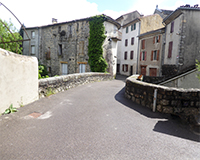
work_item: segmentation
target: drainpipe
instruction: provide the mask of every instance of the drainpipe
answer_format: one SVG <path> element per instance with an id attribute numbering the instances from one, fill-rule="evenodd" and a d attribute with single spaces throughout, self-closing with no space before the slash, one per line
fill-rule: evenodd
<path id="1" fill-rule="evenodd" d="M 157 96 L 157 89 L 155 89 L 154 92 L 153 107 L 153 112 L 157 111 L 156 110 L 156 106 Z"/>
<path id="2" fill-rule="evenodd" d="M 139 49 L 140 45 L 139 41 L 140 43 L 139 38 L 138 36 L 138 46 L 137 53 L 137 57 L 136 70 L 136 74 L 138 74 L 138 69 L 139 71 L 138 67 L 139 55 Z M 138 35 L 140 35 L 141 22 L 140 20 L 139 25 Z"/>

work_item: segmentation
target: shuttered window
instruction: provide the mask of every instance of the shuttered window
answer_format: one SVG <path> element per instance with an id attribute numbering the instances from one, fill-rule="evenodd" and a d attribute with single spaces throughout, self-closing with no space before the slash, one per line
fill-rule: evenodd
<path id="1" fill-rule="evenodd" d="M 125 46 L 128 46 L 128 39 L 126 39 L 125 42 Z"/>
<path id="2" fill-rule="evenodd" d="M 156 60 L 158 61 L 159 59 L 159 50 L 155 50 L 151 52 L 151 61 Z"/>
<path id="3" fill-rule="evenodd" d="M 134 37 L 132 37 L 131 40 L 131 45 L 134 45 Z"/>
<path id="4" fill-rule="evenodd" d="M 135 52 L 131 51 L 130 54 L 130 58 L 132 61 L 133 58 L 134 53 L 133 55 L 133 53 Z"/>
<path id="5" fill-rule="evenodd" d="M 147 53 L 148 52 L 144 51 L 140 53 L 140 61 L 146 61 L 147 57 Z"/>
<path id="6" fill-rule="evenodd" d="M 127 52 L 124 52 L 124 59 L 127 60 Z"/>
<path id="7" fill-rule="evenodd" d="M 145 49 L 145 40 L 142 40 L 142 49 Z"/>
<path id="8" fill-rule="evenodd" d="M 170 33 L 173 33 L 174 31 L 174 21 L 172 22 L 171 23 Z"/>
<path id="9" fill-rule="evenodd" d="M 61 63 L 61 69 L 62 75 L 67 75 L 68 73 L 68 65 L 65 63 Z"/>
<path id="10" fill-rule="evenodd" d="M 169 42 L 168 54 L 168 58 L 171 58 L 172 54 L 173 45 L 173 41 Z"/>
<path id="11" fill-rule="evenodd" d="M 128 72 L 128 64 L 123 64 L 122 67 L 122 71 L 124 72 Z"/>

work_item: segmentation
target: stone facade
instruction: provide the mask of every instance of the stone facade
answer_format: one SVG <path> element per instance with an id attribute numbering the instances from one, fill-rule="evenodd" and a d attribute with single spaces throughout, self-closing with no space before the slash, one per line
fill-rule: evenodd
<path id="1" fill-rule="evenodd" d="M 90 68 L 88 62 L 89 57 L 88 56 L 89 22 L 89 18 L 82 19 L 68 22 L 59 23 L 55 23 L 50 25 L 39 27 L 28 28 L 26 29 L 29 34 L 31 38 L 31 46 L 32 48 L 32 43 L 35 44 L 35 50 L 36 50 L 34 55 L 39 59 L 39 63 L 46 65 L 50 76 L 59 75 L 64 75 L 68 74 L 77 73 L 90 72 Z M 116 75 L 116 62 L 113 62 L 116 55 L 116 49 L 118 39 L 112 35 L 120 28 L 120 24 L 119 24 L 108 16 L 106 16 L 106 21 L 104 22 L 105 28 L 107 32 L 106 33 L 107 38 L 103 46 L 104 48 L 104 57 L 108 63 L 109 67 L 108 70 L 111 74 Z M 30 44 L 27 42 L 23 44 L 24 50 L 23 54 L 28 55 L 33 54 L 28 52 L 30 48 Z M 31 35 L 34 32 L 36 36 L 33 39 Z M 107 42 L 109 39 L 113 39 L 113 41 L 109 43 Z"/>
<path id="2" fill-rule="evenodd" d="M 200 32 L 199 27 L 200 23 L 199 19 L 200 15 L 200 8 L 197 6 L 191 7 L 187 5 L 186 6 L 182 6 L 178 8 L 170 15 L 163 20 L 163 21 L 166 25 L 166 36 L 165 55 L 164 64 L 171 65 L 176 65 L 178 70 L 176 71 L 179 73 L 187 71 L 189 67 L 190 68 L 194 69 L 195 67 L 195 61 L 196 59 L 200 60 L 200 53 L 199 55 L 200 50 L 199 46 L 200 46 L 199 38 Z"/>
<path id="3" fill-rule="evenodd" d="M 89 72 L 87 73 L 76 74 L 64 75 L 66 76 L 53 77 L 39 80 L 39 96 L 40 98 L 45 97 L 49 93 L 47 92 L 56 93 L 61 92 L 77 86 L 98 81 L 111 80 L 113 79 L 113 76 L 111 74 L 105 73 L 95 73 Z"/>
<path id="4" fill-rule="evenodd" d="M 131 76 L 133 77 L 129 77 L 126 81 L 125 96 L 129 99 L 130 99 L 134 102 L 147 107 L 153 109 L 154 98 L 154 94 L 155 90 L 157 90 L 156 107 L 156 111 L 163 113 L 165 113 L 177 115 L 184 119 L 185 121 L 193 123 L 200 125 L 200 120 L 199 122 L 200 114 L 200 89 L 180 89 L 168 87 L 157 85 L 152 84 L 136 80 L 137 76 Z"/>

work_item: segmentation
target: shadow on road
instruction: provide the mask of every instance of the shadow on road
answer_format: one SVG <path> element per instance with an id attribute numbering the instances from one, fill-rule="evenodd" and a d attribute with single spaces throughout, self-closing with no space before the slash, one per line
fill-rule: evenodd
<path id="1" fill-rule="evenodd" d="M 156 112 L 152 112 L 150 108 L 144 107 L 135 103 L 130 100 L 126 99 L 124 95 L 125 91 L 125 87 L 119 91 L 115 96 L 115 98 L 117 101 L 141 114 L 149 118 L 156 118 L 161 119 L 156 124 L 153 129 L 153 131 L 169 135 L 194 141 L 199 142 L 200 142 L 200 136 L 195 134 L 190 130 L 188 125 L 182 123 L 179 117 L 172 117 L 172 116 L 168 114 L 164 114 Z"/>

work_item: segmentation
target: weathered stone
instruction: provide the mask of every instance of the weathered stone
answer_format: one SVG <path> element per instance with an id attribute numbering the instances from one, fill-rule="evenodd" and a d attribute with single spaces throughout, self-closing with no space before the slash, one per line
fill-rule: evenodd
<path id="1" fill-rule="evenodd" d="M 157 111 L 162 112 L 162 106 L 161 105 L 157 105 L 156 109 L 157 107 Z"/>
<path id="2" fill-rule="evenodd" d="M 167 106 L 163 106 L 163 108 L 162 112 L 165 113 L 172 114 L 173 112 L 173 107 Z"/>
<path id="3" fill-rule="evenodd" d="M 136 101 L 137 104 L 140 104 L 141 100 L 140 102 L 140 99 L 137 98 Z"/>
<path id="4" fill-rule="evenodd" d="M 162 105 L 166 106 L 167 104 L 168 106 L 170 101 L 168 100 L 163 99 L 162 101 L 161 99 L 161 103 L 160 101 L 161 105 Z"/>
<path id="5" fill-rule="evenodd" d="M 132 100 L 134 103 L 135 101 L 135 97 L 133 95 Z"/>
<path id="6" fill-rule="evenodd" d="M 198 109 L 196 108 L 191 108 L 193 107 L 189 108 L 184 108 L 182 109 L 184 113 L 186 116 L 193 115 L 197 115 L 198 113 Z"/>

